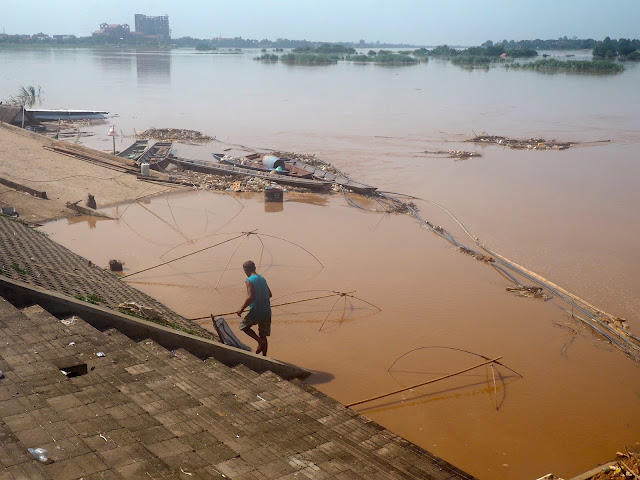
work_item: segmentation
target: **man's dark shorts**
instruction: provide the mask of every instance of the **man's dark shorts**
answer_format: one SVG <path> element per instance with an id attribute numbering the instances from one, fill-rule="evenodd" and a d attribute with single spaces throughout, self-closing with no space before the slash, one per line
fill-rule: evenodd
<path id="1" fill-rule="evenodd" d="M 242 331 L 243 330 L 254 325 L 258 325 L 258 336 L 263 337 L 270 336 L 271 328 L 271 313 L 269 312 L 265 314 L 264 313 L 258 314 L 252 308 L 247 314 L 242 321 L 239 327 Z"/>

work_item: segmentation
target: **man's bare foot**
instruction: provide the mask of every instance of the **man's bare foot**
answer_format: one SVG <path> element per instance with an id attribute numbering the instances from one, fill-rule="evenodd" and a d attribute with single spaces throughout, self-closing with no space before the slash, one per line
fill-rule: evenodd
<path id="1" fill-rule="evenodd" d="M 266 339 L 262 341 L 259 341 L 259 345 L 255 353 L 258 354 L 262 352 L 264 356 L 265 355 L 267 354 L 262 351 L 266 350 L 267 345 L 267 341 Z"/>

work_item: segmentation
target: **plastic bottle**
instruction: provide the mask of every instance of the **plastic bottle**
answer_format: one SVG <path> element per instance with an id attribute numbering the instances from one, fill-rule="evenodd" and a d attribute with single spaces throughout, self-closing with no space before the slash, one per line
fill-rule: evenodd
<path id="1" fill-rule="evenodd" d="M 28 450 L 34 458 L 41 462 L 46 463 L 49 459 L 49 455 L 47 450 L 43 448 L 28 448 Z"/>

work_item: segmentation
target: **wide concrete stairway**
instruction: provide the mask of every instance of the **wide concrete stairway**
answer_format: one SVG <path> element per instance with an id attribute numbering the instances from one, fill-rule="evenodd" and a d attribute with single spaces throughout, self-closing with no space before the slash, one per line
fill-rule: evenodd
<path id="1" fill-rule="evenodd" d="M 115 330 L 99 331 L 77 317 L 59 320 L 37 305 L 19 310 L 0 296 L 0 368 L 5 376 L 0 381 L 0 479 L 115 479 L 119 478 L 206 479 L 465 479 L 474 478 L 298 381 L 286 381 L 271 372 L 258 374 L 241 365 L 230 368 L 214 360 L 203 361 L 183 350 L 168 351 L 149 339 L 136 342 Z M 46 464 L 33 458 L 27 448 L 44 447 L 51 458 Z"/>

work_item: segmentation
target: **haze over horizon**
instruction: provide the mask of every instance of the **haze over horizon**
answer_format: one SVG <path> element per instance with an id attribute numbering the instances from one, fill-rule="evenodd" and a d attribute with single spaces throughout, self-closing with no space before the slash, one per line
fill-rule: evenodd
<path id="1" fill-rule="evenodd" d="M 219 4 L 203 0 L 181 2 L 158 0 L 151 2 L 140 0 L 85 1 L 79 9 L 77 0 L 30 0 L 28 14 L 23 3 L 11 0 L 3 2 L 0 26 L 6 34 L 71 34 L 88 37 L 99 28 L 100 23 L 128 23 L 134 31 L 134 14 L 141 13 L 151 16 L 168 14 L 173 38 L 188 36 L 199 38 L 234 37 L 275 40 L 281 38 L 296 40 L 339 42 L 358 42 L 361 38 L 368 42 L 403 43 L 418 45 L 478 45 L 488 40 L 556 39 L 563 36 L 601 40 L 607 36 L 614 38 L 639 38 L 640 1 L 636 0 L 614 0 L 607 2 L 588 0 L 541 0 L 534 2 L 499 0 L 483 3 L 472 0 L 434 1 L 398 0 L 392 3 L 379 0 L 363 0 L 304 2 L 290 0 L 226 2 Z"/>

